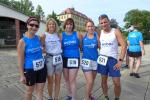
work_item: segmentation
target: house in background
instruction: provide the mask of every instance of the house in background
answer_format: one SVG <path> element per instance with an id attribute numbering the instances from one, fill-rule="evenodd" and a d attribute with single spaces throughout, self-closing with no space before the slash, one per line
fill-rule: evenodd
<path id="1" fill-rule="evenodd" d="M 26 15 L 11 8 L 5 5 L 0 3 L 0 47 L 4 47 L 13 46 L 15 47 L 18 43 L 19 40 L 23 35 L 26 30 L 26 20 L 30 17 Z M 45 22 L 41 21 L 40 23 L 40 27 L 38 33 L 39 34 L 43 33 L 45 29 Z"/>
<path id="2" fill-rule="evenodd" d="M 89 19 L 85 14 L 81 14 L 83 13 L 77 11 L 73 8 L 67 8 L 67 9 L 60 13 L 57 17 L 61 22 L 62 26 L 64 22 L 67 18 L 72 18 L 74 20 L 75 24 L 75 29 L 80 32 L 85 32 L 85 24 L 88 19 Z"/>

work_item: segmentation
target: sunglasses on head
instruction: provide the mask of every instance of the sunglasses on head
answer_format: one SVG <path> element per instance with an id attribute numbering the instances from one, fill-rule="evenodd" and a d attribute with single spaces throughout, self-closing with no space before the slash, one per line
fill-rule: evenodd
<path id="1" fill-rule="evenodd" d="M 39 28 L 39 25 L 35 24 L 29 24 L 29 26 L 33 27 L 36 26 L 34 27 Z"/>

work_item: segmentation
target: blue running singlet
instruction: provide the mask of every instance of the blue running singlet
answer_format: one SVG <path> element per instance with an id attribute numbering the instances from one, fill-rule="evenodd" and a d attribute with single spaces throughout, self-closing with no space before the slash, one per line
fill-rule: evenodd
<path id="1" fill-rule="evenodd" d="M 63 57 L 74 58 L 79 58 L 80 57 L 79 46 L 79 40 L 77 34 L 78 33 L 74 31 L 71 35 L 67 35 L 67 33 L 66 32 L 62 32 L 62 45 L 63 53 Z"/>
<path id="2" fill-rule="evenodd" d="M 42 52 L 41 43 L 39 37 L 35 35 L 33 38 L 29 38 L 25 36 L 24 35 L 23 40 L 25 43 L 25 48 L 24 59 L 25 57 L 24 62 L 24 69 L 33 69 L 33 61 L 36 60 L 43 58 L 42 56 Z"/>
<path id="3" fill-rule="evenodd" d="M 92 33 L 94 34 L 94 37 L 92 39 L 88 38 L 87 33 L 86 34 L 83 39 L 82 43 L 83 51 L 83 57 L 81 58 L 89 59 L 90 60 L 97 61 L 98 55 L 98 50 L 97 52 L 98 44 L 97 33 L 96 32 Z"/>
<path id="4" fill-rule="evenodd" d="M 143 41 L 142 33 L 137 31 L 132 31 L 134 32 L 130 32 L 128 35 L 128 40 L 130 45 L 129 46 L 129 51 L 134 52 L 140 52 L 141 50 L 140 41 Z"/>

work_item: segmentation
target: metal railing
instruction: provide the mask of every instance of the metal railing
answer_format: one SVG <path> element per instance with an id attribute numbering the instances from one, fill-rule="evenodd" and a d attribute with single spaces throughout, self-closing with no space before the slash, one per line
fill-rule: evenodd
<path id="1" fill-rule="evenodd" d="M 150 44 L 150 40 L 144 40 L 144 42 L 143 40 L 144 44 Z"/>

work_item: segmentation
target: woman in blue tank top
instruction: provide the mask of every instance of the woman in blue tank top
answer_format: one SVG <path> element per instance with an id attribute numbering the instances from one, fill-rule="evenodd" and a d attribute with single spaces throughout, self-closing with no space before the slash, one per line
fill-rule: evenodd
<path id="1" fill-rule="evenodd" d="M 27 29 L 29 29 L 25 33 L 22 39 L 19 41 L 18 46 L 18 60 L 19 66 L 20 78 L 20 82 L 27 85 L 26 86 L 25 100 L 31 100 L 32 98 L 32 94 L 34 90 L 35 87 L 36 89 L 36 96 L 38 99 L 39 100 L 43 100 L 43 93 L 44 85 L 46 81 L 46 68 L 44 66 L 44 60 L 42 56 L 42 49 L 40 40 L 38 36 L 36 35 L 35 35 L 38 30 L 39 26 L 39 20 L 38 20 L 34 17 L 29 17 L 29 19 L 27 21 Z"/>
<path id="2" fill-rule="evenodd" d="M 92 20 L 88 20 L 85 25 L 86 27 L 86 31 L 87 31 L 84 36 L 82 42 L 83 54 L 81 62 L 81 66 L 84 73 L 84 75 L 86 79 L 86 87 L 85 100 L 94 100 L 96 99 L 92 96 L 91 92 L 92 94 L 92 90 L 93 86 L 97 71 L 97 63 L 98 53 L 98 49 L 99 47 L 97 46 L 101 46 L 99 44 L 98 33 L 96 32 L 94 32 L 94 22 Z"/>
<path id="3" fill-rule="evenodd" d="M 64 78 L 66 83 L 67 93 L 68 91 L 67 95 L 68 94 L 67 100 L 77 100 L 76 97 L 76 80 L 77 74 L 79 67 L 80 52 L 79 50 L 80 42 L 81 38 L 82 38 L 80 34 L 74 31 L 75 25 L 73 19 L 69 18 L 65 21 L 64 26 L 64 28 L 65 32 L 62 32 L 61 40 L 62 40 L 63 60 L 63 70 Z"/>

